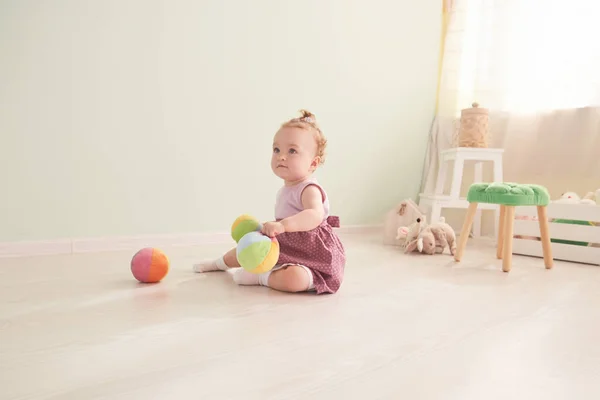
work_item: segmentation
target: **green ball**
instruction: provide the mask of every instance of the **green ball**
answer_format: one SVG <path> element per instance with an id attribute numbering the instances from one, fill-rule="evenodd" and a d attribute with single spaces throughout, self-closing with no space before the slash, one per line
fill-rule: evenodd
<path id="1" fill-rule="evenodd" d="M 277 264 L 279 257 L 279 244 L 277 238 L 271 238 L 259 232 L 249 232 L 239 241 L 236 250 L 236 256 L 239 263 L 244 269 L 252 273 L 259 274 L 270 270 Z"/>
<path id="2" fill-rule="evenodd" d="M 238 217 L 233 223 L 231 229 L 231 235 L 235 242 L 238 243 L 242 237 L 248 233 L 253 232 L 259 232 L 262 228 L 262 224 L 256 219 L 249 215 L 245 214 Z"/>

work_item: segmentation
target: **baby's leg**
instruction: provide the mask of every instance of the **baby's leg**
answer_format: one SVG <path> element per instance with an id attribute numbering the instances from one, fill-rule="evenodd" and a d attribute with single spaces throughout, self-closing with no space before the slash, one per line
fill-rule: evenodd
<path id="1" fill-rule="evenodd" d="M 240 266 L 237 260 L 236 252 L 236 248 L 233 248 L 221 257 L 215 260 L 208 260 L 198 263 L 193 266 L 193 270 L 198 273 L 208 272 L 213 271 L 217 271 L 219 270 L 224 271 L 230 268 L 236 268 L 240 267 Z"/>
<path id="2" fill-rule="evenodd" d="M 279 291 L 288 292 L 302 292 L 311 289 L 313 280 L 312 274 L 309 269 L 299 265 L 289 265 L 278 269 L 261 274 L 253 274 L 241 268 L 235 271 L 233 277 L 235 282 L 240 285 L 259 285 L 266 286 Z"/>
<path id="3" fill-rule="evenodd" d="M 287 292 L 300 292 L 307 291 L 312 285 L 312 273 L 304 267 L 297 265 L 291 265 L 272 272 L 268 280 L 268 286 L 276 290 Z"/>

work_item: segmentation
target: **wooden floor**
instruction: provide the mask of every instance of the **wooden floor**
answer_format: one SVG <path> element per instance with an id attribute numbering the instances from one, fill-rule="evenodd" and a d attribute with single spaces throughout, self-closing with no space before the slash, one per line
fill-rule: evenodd
<path id="1" fill-rule="evenodd" d="M 348 252 L 347 276 L 340 292 L 332 296 L 282 294 L 263 287 L 236 287 L 227 273 L 193 274 L 190 265 L 196 260 L 215 255 L 226 249 L 222 246 L 165 249 L 172 261 L 172 270 L 164 282 L 150 286 L 136 284 L 129 271 L 130 252 L 0 260 L 0 399 L 170 399 L 175 400 L 192 399 L 461 399 L 600 399 L 600 268 L 557 262 L 554 270 L 544 270 L 542 259 L 515 257 L 511 273 L 502 273 L 492 245 L 470 241 L 462 264 L 455 264 L 450 256 L 407 255 L 379 244 L 379 237 L 352 235 L 342 236 Z"/>

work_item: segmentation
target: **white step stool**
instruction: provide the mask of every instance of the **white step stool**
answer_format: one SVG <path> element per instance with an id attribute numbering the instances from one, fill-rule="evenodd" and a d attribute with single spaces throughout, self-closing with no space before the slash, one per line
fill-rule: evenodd
<path id="1" fill-rule="evenodd" d="M 493 166 L 493 182 L 503 182 L 503 157 L 504 149 L 492 148 L 475 148 L 457 147 L 440 152 L 438 172 L 436 181 L 435 192 L 431 194 L 420 194 L 419 206 L 427 210 L 427 218 L 428 222 L 439 221 L 443 208 L 468 208 L 469 204 L 466 199 L 459 196 L 462 182 L 465 161 L 475 161 L 473 183 L 483 182 L 483 162 L 491 162 Z M 473 237 L 481 236 L 481 210 L 494 210 L 496 223 L 498 223 L 499 213 L 499 206 L 495 204 L 480 204 L 473 225 Z M 454 167 L 449 195 L 443 194 L 450 160 L 454 162 Z"/>

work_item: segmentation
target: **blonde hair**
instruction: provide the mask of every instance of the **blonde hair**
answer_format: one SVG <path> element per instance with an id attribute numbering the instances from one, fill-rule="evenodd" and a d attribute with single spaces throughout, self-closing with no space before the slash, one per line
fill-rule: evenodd
<path id="1" fill-rule="evenodd" d="M 327 140 L 324 136 L 316 121 L 316 116 L 309 111 L 302 109 L 300 112 L 301 116 L 296 118 L 291 119 L 283 123 L 281 127 L 295 127 L 307 130 L 313 132 L 317 145 L 317 156 L 321 159 L 319 164 L 323 164 L 325 159 L 325 151 L 327 144 Z"/>

